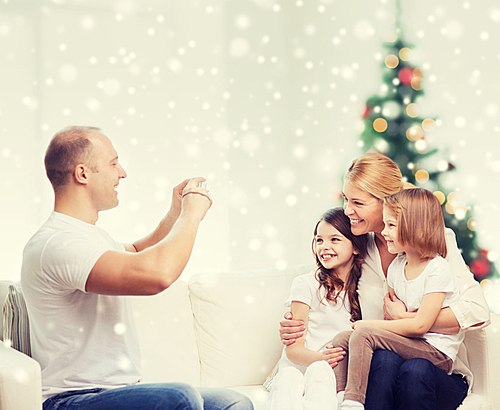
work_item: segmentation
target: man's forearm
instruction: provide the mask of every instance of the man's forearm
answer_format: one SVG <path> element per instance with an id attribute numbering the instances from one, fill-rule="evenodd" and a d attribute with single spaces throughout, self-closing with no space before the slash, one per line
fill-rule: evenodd
<path id="1" fill-rule="evenodd" d="M 148 248 L 144 251 L 144 255 L 149 261 L 149 263 L 153 263 L 156 271 L 161 272 L 165 275 L 168 286 L 178 278 L 184 269 L 191 255 L 199 226 L 200 221 L 187 215 L 183 215 L 178 218 L 164 238 L 154 245 Z"/>
<path id="2" fill-rule="evenodd" d="M 165 238 L 171 231 L 178 217 L 173 215 L 170 210 L 169 213 L 162 219 L 158 225 L 155 230 L 145 237 L 140 239 L 133 243 L 133 246 L 137 252 L 142 251 L 150 247 L 155 245 Z"/>

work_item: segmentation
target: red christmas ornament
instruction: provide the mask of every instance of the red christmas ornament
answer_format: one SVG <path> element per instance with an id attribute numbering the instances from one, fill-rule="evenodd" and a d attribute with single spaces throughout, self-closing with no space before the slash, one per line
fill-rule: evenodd
<path id="1" fill-rule="evenodd" d="M 404 67 L 406 68 L 401 69 L 398 74 L 399 79 L 403 85 L 410 85 L 413 78 L 413 69 L 409 67 Z"/>
<path id="2" fill-rule="evenodd" d="M 364 110 L 362 114 L 362 118 L 367 118 L 371 115 L 372 109 L 372 107 L 366 104 Z"/>
<path id="3" fill-rule="evenodd" d="M 483 278 L 488 276 L 491 272 L 491 265 L 488 259 L 487 260 L 488 251 L 481 249 L 480 252 L 480 256 L 470 263 L 470 268 L 473 274 L 478 278 Z"/>

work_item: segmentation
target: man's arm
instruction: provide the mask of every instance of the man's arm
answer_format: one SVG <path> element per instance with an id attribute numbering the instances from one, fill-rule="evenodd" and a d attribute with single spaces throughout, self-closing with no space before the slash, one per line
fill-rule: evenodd
<path id="1" fill-rule="evenodd" d="M 104 253 L 98 260 L 91 271 L 86 283 L 86 291 L 94 293 L 112 295 L 149 295 L 159 293 L 170 286 L 180 275 L 188 262 L 194 243 L 199 225 L 212 203 L 208 193 L 205 189 L 199 188 L 195 185 L 203 178 L 196 178 L 189 181 L 183 189 L 184 197 L 181 196 L 181 212 L 171 227 L 168 226 L 169 222 L 166 217 L 163 226 L 159 226 L 154 233 L 139 242 L 138 252 L 123 252 L 111 250 Z M 185 194 L 188 192 L 195 192 L 197 193 Z"/>
<path id="2" fill-rule="evenodd" d="M 123 244 L 128 252 L 139 252 L 154 245 L 168 235 L 180 215 L 182 208 L 182 193 L 191 179 L 186 179 L 176 186 L 173 189 L 171 206 L 166 216 L 161 221 L 155 230 L 145 237 L 136 241 L 132 244 Z M 205 181 L 205 178 L 195 178 L 197 182 L 201 182 Z"/>

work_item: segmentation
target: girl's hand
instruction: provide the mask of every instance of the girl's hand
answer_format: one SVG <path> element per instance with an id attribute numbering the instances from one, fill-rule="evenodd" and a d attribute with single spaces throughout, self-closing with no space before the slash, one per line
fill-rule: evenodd
<path id="1" fill-rule="evenodd" d="M 405 304 L 399 299 L 395 295 L 391 298 L 388 292 L 384 298 L 384 307 L 383 305 L 384 318 L 387 320 L 394 320 L 404 318 L 407 311 Z"/>
<path id="2" fill-rule="evenodd" d="M 337 366 L 339 361 L 343 360 L 344 357 L 346 353 L 342 348 L 334 348 L 332 344 L 328 344 L 322 352 L 323 358 L 323 360 L 327 361 L 329 365 L 333 368 Z"/>
<path id="3" fill-rule="evenodd" d="M 372 320 L 360 320 L 353 323 L 352 327 L 355 331 L 357 328 L 364 327 L 376 327 L 376 322 L 378 321 Z"/>

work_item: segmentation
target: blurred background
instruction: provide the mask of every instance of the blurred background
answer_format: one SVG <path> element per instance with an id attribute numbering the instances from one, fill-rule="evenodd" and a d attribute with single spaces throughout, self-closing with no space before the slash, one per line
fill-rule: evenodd
<path id="1" fill-rule="evenodd" d="M 382 0 L 185 0 L 1 0 L 0 9 L 0 212 L 2 223 L 0 242 L 2 279 L 18 280 L 23 245 L 47 218 L 53 206 L 53 194 L 43 168 L 43 154 L 52 134 L 67 125 L 100 126 L 112 140 L 129 177 L 119 184 L 120 207 L 102 213 L 98 223 L 119 241 L 131 242 L 151 231 L 169 208 L 172 188 L 186 177 L 205 175 L 215 203 L 201 226 L 194 253 L 182 278 L 200 272 L 260 269 L 310 263 L 312 231 L 319 216 L 329 207 L 340 205 L 341 179 L 351 161 L 366 150 L 367 99 L 387 94 L 388 45 L 402 38 L 411 45 L 411 53 L 400 59 L 421 71 L 418 117 L 433 119 L 433 127 L 425 135 L 426 144 L 438 152 L 427 160 L 430 167 L 445 162 L 453 165 L 442 182 L 455 195 L 455 202 L 465 205 L 475 219 L 470 228 L 489 263 L 498 261 L 500 217 L 500 8 L 497 0 L 467 1 L 445 0 L 400 1 Z M 486 290 L 491 293 L 496 283 L 489 270 Z"/>

